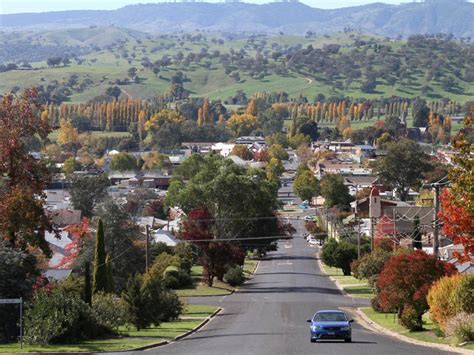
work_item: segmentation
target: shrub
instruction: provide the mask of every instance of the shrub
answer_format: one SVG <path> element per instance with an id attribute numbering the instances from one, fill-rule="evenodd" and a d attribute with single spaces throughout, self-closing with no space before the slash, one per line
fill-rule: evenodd
<path id="1" fill-rule="evenodd" d="M 224 276 L 224 281 L 228 283 L 229 285 L 234 286 L 238 286 L 243 284 L 244 280 L 244 277 L 241 266 L 233 266 L 228 269 Z"/>
<path id="2" fill-rule="evenodd" d="M 463 274 L 453 293 L 453 304 L 457 305 L 459 311 L 463 311 L 469 313 L 474 313 L 474 274 Z"/>
<path id="3" fill-rule="evenodd" d="M 399 319 L 400 324 L 408 329 L 413 331 L 422 329 L 422 319 L 419 315 L 417 311 L 411 304 L 408 304 L 404 306 L 400 316 Z"/>
<path id="4" fill-rule="evenodd" d="M 175 266 L 168 266 L 165 270 L 163 274 L 163 283 L 166 288 L 175 289 L 176 289 L 180 287 L 180 278 L 179 280 L 180 274 L 180 270 Z"/>
<path id="5" fill-rule="evenodd" d="M 137 330 L 143 329 L 151 324 L 151 319 L 147 307 L 147 298 L 144 294 L 142 290 L 142 279 L 141 275 L 137 274 L 135 276 L 131 276 L 127 282 L 126 287 L 122 294 L 122 299 L 125 301 L 128 317 L 129 322 L 135 326 Z"/>
<path id="6" fill-rule="evenodd" d="M 362 259 L 360 260 L 356 260 L 352 261 L 350 265 L 352 273 L 353 274 L 355 278 L 359 279 L 363 279 L 363 277 L 359 274 L 359 270 L 358 270 L 360 263 Z"/>
<path id="7" fill-rule="evenodd" d="M 84 290 L 84 281 L 83 277 L 81 277 L 75 274 L 71 274 L 71 275 L 57 283 L 56 288 L 60 289 L 62 293 L 64 293 L 68 294 L 82 298 Z"/>
<path id="8" fill-rule="evenodd" d="M 67 342 L 88 339 L 102 335 L 110 331 L 105 327 L 99 326 L 90 307 L 75 295 L 63 292 L 59 289 L 55 289 L 49 292 L 45 291 L 41 291 L 36 294 L 32 302 L 27 309 L 25 316 L 25 338 L 29 343 L 36 344 L 62 343 Z"/>
<path id="9" fill-rule="evenodd" d="M 453 340 L 454 345 L 458 345 L 461 343 L 474 340 L 474 314 L 470 313 L 462 312 L 447 321 L 446 328 L 446 335 L 451 336 Z"/>
<path id="10" fill-rule="evenodd" d="M 162 311 L 161 317 L 161 321 L 169 321 L 177 319 L 181 313 L 183 309 L 183 305 L 179 298 L 175 292 L 170 290 L 166 290 L 161 293 L 160 298 L 160 307 Z"/>
<path id="11" fill-rule="evenodd" d="M 430 309 L 430 316 L 434 323 L 436 323 L 445 332 L 446 322 L 457 314 L 461 312 L 473 313 L 474 309 L 474 275 L 464 274 L 466 275 L 461 275 L 457 274 L 449 277 L 444 277 L 439 280 L 433 285 L 428 294 L 427 299 Z"/>
<path id="12" fill-rule="evenodd" d="M 334 254 L 338 244 L 336 240 L 334 238 L 330 238 L 324 245 L 322 248 L 320 256 L 323 263 L 329 266 L 335 266 Z"/>
<path id="13" fill-rule="evenodd" d="M 166 269 L 170 266 L 175 267 L 179 269 L 181 266 L 181 261 L 179 255 L 173 255 L 163 252 L 155 258 L 155 260 L 153 264 L 149 270 L 144 276 L 144 283 L 147 283 L 149 279 L 154 279 L 162 281 L 164 277 Z"/>
<path id="14" fill-rule="evenodd" d="M 323 246 L 321 256 L 322 260 L 326 265 L 342 269 L 344 275 L 351 275 L 351 262 L 357 258 L 357 251 L 356 246 L 346 241 L 342 241 L 339 243 L 333 239 L 331 239 Z"/>
<path id="15" fill-rule="evenodd" d="M 93 311 L 96 319 L 99 324 L 106 327 L 110 329 L 115 329 L 120 326 L 125 324 L 128 318 L 128 314 L 126 305 L 124 301 L 115 295 L 101 292 L 94 294 L 92 301 Z"/>
<path id="16" fill-rule="evenodd" d="M 189 274 L 194 263 L 197 262 L 197 253 L 194 249 L 197 247 L 184 243 L 178 243 L 174 248 L 174 250 L 175 254 L 179 256 L 181 260 L 181 269 Z"/>
<path id="17" fill-rule="evenodd" d="M 352 268 L 355 277 L 359 279 L 367 279 L 370 286 L 374 286 L 377 280 L 379 275 L 383 269 L 385 264 L 390 258 L 393 254 L 391 252 L 381 249 L 375 249 L 371 254 L 367 254 L 360 259 L 357 269 Z"/>
<path id="18" fill-rule="evenodd" d="M 412 309 L 416 311 L 418 319 L 416 322 L 404 322 L 408 324 L 420 325 L 417 329 L 421 329 L 422 322 L 421 317 L 428 309 L 428 304 L 426 298 L 429 289 L 434 282 L 443 276 L 455 274 L 456 270 L 453 265 L 439 260 L 421 251 L 417 250 L 415 252 L 393 256 L 387 261 L 378 279 L 376 286 L 379 290 L 377 297 L 377 301 L 381 308 L 386 312 L 397 311 L 400 319 L 403 311 L 408 304 L 413 308 L 407 309 L 407 317 L 411 314 Z"/>

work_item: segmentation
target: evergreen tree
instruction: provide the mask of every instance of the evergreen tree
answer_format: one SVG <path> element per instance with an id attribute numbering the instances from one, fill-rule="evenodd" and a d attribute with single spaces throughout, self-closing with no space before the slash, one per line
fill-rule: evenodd
<path id="1" fill-rule="evenodd" d="M 94 264 L 93 281 L 93 292 L 95 293 L 106 290 L 107 278 L 106 258 L 105 245 L 104 229 L 102 220 L 100 218 L 97 225 L 96 239 L 95 252 Z"/>
<path id="2" fill-rule="evenodd" d="M 113 273 L 112 264 L 110 261 L 110 257 L 107 253 L 105 264 L 106 264 L 106 284 L 105 291 L 108 293 L 113 293 L 115 289 L 114 284 L 113 277 Z"/>
<path id="3" fill-rule="evenodd" d="M 84 302 L 90 305 L 92 304 L 92 291 L 91 287 L 90 270 L 90 265 L 87 261 L 84 265 Z"/>
<path id="4" fill-rule="evenodd" d="M 422 237 L 420 229 L 420 222 L 419 217 L 417 214 L 414 218 L 413 237 L 413 248 L 421 250 L 422 248 L 422 241 L 421 237 Z"/>

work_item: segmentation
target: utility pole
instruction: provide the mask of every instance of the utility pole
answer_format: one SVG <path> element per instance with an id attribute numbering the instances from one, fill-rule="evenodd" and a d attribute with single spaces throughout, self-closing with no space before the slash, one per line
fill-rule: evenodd
<path id="1" fill-rule="evenodd" d="M 438 216 L 440 204 L 440 198 L 439 200 L 440 190 L 440 186 L 438 183 L 434 184 L 435 191 L 434 216 L 434 223 L 433 254 L 436 259 L 438 259 L 439 255 L 439 221 Z"/>
<path id="2" fill-rule="evenodd" d="M 360 219 L 358 215 L 358 201 L 356 196 L 355 214 L 355 218 L 357 225 L 357 248 L 358 260 L 360 260 L 360 255 L 361 251 L 360 249 L 361 245 L 360 244 L 361 240 L 361 236 Z M 356 191 L 356 195 L 357 197 L 357 193 Z"/>
<path id="3" fill-rule="evenodd" d="M 150 226 L 146 225 L 146 253 L 145 257 L 146 271 L 147 273 L 149 266 L 149 227 Z"/>

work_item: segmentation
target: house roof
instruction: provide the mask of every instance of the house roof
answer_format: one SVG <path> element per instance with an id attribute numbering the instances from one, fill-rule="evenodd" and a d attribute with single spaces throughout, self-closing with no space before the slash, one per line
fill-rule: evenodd
<path id="1" fill-rule="evenodd" d="M 159 229 L 153 233 L 153 238 L 155 242 L 156 243 L 160 242 L 164 243 L 169 246 L 177 246 L 175 245 L 179 243 L 179 241 L 174 235 L 167 231 L 163 229 Z"/>
<path id="2" fill-rule="evenodd" d="M 60 281 L 66 278 L 72 273 L 72 269 L 46 269 L 44 273 L 44 275 L 47 279 L 52 280 Z"/>
<path id="3" fill-rule="evenodd" d="M 344 177 L 345 183 L 351 185 L 360 185 L 358 186 L 365 185 L 370 186 L 376 182 L 378 178 L 376 176 L 370 175 L 349 175 Z"/>
<path id="4" fill-rule="evenodd" d="M 72 224 L 79 224 L 81 220 L 81 210 L 63 209 L 58 209 L 60 210 L 48 211 L 46 212 L 48 216 L 52 219 L 53 224 L 61 227 L 65 227 Z"/>

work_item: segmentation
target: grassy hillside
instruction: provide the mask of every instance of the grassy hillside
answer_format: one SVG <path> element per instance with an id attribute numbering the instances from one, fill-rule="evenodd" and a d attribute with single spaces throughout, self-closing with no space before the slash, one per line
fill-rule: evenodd
<path id="1" fill-rule="evenodd" d="M 474 94 L 474 83 L 465 81 L 456 70 L 459 66 L 459 58 L 453 58 L 452 53 L 433 53 L 433 57 L 448 63 L 440 69 L 442 77 L 454 77 L 457 88 L 451 91 L 444 90 L 440 78 L 426 80 L 428 68 L 421 65 L 412 70 L 413 65 L 407 57 L 418 48 L 408 48 L 406 42 L 386 39 L 380 36 L 351 33 L 339 33 L 329 36 L 306 37 L 281 35 L 273 36 L 246 37 L 216 33 L 153 37 L 137 32 L 110 27 L 74 30 L 41 32 L 16 35 L 22 39 L 29 38 L 41 43 L 82 47 L 96 46 L 95 50 L 83 55 L 76 55 L 69 65 L 49 68 L 45 61 L 32 62 L 32 70 L 13 70 L 0 73 L 0 92 L 5 93 L 16 87 L 23 88 L 35 85 L 52 85 L 65 87 L 70 102 L 84 102 L 104 93 L 108 87 L 125 78 L 130 67 L 136 67 L 139 80 L 120 86 L 123 95 L 134 98 L 150 98 L 169 90 L 171 79 L 179 70 L 186 76 L 184 87 L 193 96 L 207 96 L 212 99 L 226 100 L 240 90 L 249 95 L 259 92 L 284 91 L 294 98 L 304 95 L 311 101 L 317 95 L 374 98 L 395 96 L 408 97 L 424 96 L 428 99 L 448 98 L 461 102 L 469 101 Z M 310 70 L 306 62 L 292 64 L 292 59 L 285 59 L 289 55 L 298 56 L 310 45 L 316 50 L 324 49 L 328 44 L 339 45 L 338 61 L 361 52 L 364 56 L 378 59 L 378 54 L 374 49 L 375 44 L 395 53 L 390 55 L 409 69 L 403 82 L 397 79 L 391 86 L 384 80 L 376 78 L 376 89 L 370 92 L 361 92 L 361 85 L 366 79 L 365 68 L 361 68 L 362 76 L 346 84 L 344 73 L 337 73 L 333 80 L 329 80 L 326 72 Z M 170 63 L 160 68 L 158 76 L 142 64 L 145 57 L 151 64 L 166 57 L 170 58 Z M 193 60 L 187 65 L 175 58 L 181 53 L 183 58 L 203 52 L 207 53 L 199 60 Z M 262 58 L 262 77 L 256 77 L 253 66 L 257 57 Z M 376 60 L 370 68 L 375 72 L 383 70 L 383 59 L 380 64 Z M 229 55 L 238 60 L 238 66 L 234 60 L 229 64 L 222 61 L 222 55 Z M 472 50 L 473 45 L 457 43 L 463 51 Z M 284 54 L 276 60 L 271 56 L 278 50 Z M 238 81 L 226 70 L 239 72 Z M 407 46 L 405 58 L 396 53 Z M 284 73 L 277 73 L 277 67 L 286 69 Z M 308 59 L 317 61 L 318 57 L 311 55 Z M 429 84 L 429 94 L 422 91 Z"/>

